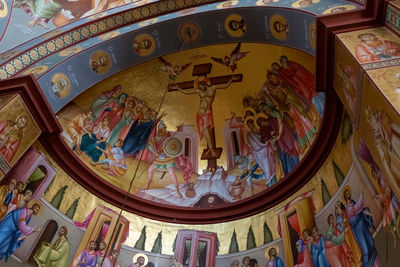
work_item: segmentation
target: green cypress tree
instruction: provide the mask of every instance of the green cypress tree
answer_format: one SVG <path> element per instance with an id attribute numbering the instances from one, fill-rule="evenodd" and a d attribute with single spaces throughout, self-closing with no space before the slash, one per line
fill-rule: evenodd
<path id="1" fill-rule="evenodd" d="M 157 253 L 161 253 L 162 251 L 162 231 L 160 231 L 157 236 L 154 242 L 153 247 L 151 251 L 152 252 Z"/>
<path id="2" fill-rule="evenodd" d="M 47 193 L 50 189 L 54 182 L 55 178 L 55 176 L 51 181 L 50 183 L 45 190 L 43 194 L 44 195 L 48 194 Z"/>
<path id="3" fill-rule="evenodd" d="M 247 237 L 247 242 L 246 249 L 248 250 L 256 247 L 256 243 L 255 238 L 253 231 L 252 226 L 250 225 Z"/>
<path id="4" fill-rule="evenodd" d="M 235 230 L 234 230 L 232 235 L 229 249 L 229 253 L 234 253 L 239 252 L 239 248 L 238 244 L 237 237 Z"/>
<path id="5" fill-rule="evenodd" d="M 73 219 L 74 216 L 80 199 L 80 197 L 78 197 L 78 198 L 74 200 L 74 201 L 68 209 L 66 213 L 64 214 L 71 219 Z"/>
<path id="6" fill-rule="evenodd" d="M 338 185 L 340 188 L 340 186 L 343 182 L 345 178 L 344 174 L 342 172 L 335 162 L 336 161 L 332 160 L 332 163 L 336 179 Z"/>
<path id="7" fill-rule="evenodd" d="M 174 240 L 173 245 L 172 243 L 173 252 L 175 252 L 176 245 L 178 234 L 179 233 L 177 233 Z"/>
<path id="8" fill-rule="evenodd" d="M 273 238 L 272 233 L 267 224 L 267 222 L 264 222 L 263 230 L 264 234 L 264 244 L 266 244 L 273 241 Z"/>
<path id="9" fill-rule="evenodd" d="M 59 189 L 59 190 L 55 195 L 51 201 L 50 203 L 56 208 L 59 209 L 60 206 L 65 192 L 68 187 L 67 185 L 63 187 Z"/>
<path id="10" fill-rule="evenodd" d="M 134 247 L 134 248 L 142 250 L 145 250 L 146 236 L 146 227 L 145 225 L 142 229 L 141 234 L 139 238 Z"/>
<path id="11" fill-rule="evenodd" d="M 329 201 L 331 198 L 331 196 L 326 185 L 324 181 L 321 176 L 321 182 L 322 192 L 322 196 L 323 204 L 326 205 Z"/>

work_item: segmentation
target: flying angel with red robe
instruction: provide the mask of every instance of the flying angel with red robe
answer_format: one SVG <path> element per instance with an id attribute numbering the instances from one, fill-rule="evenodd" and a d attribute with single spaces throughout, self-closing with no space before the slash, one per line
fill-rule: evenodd
<path id="1" fill-rule="evenodd" d="M 241 43 L 239 42 L 236 46 L 234 50 L 231 52 L 230 56 L 226 56 L 222 58 L 211 57 L 211 59 L 231 69 L 232 73 L 237 69 L 237 64 L 235 63 L 244 57 L 249 53 L 249 51 L 243 52 L 240 51 Z"/>

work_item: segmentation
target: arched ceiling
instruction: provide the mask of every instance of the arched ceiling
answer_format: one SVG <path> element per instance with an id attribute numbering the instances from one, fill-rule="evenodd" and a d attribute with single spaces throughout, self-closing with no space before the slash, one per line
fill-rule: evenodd
<path id="1" fill-rule="evenodd" d="M 275 204 L 294 192 L 312 176 L 328 154 L 338 129 L 341 111 L 336 96 L 328 91 L 325 97 L 325 111 L 323 119 L 321 104 L 324 94 L 316 94 L 305 101 L 301 95 L 301 86 L 315 89 L 315 85 L 306 84 L 315 76 L 315 15 L 358 9 L 362 7 L 345 1 L 316 1 L 311 3 L 288 1 L 267 3 L 260 1 L 228 1 L 220 3 L 177 1 L 171 6 L 172 1 L 160 1 L 131 10 L 129 5 L 106 11 L 101 17 L 88 18 L 73 22 L 27 42 L 9 52 L 11 57 L 4 56 L 0 72 L 1 79 L 17 75 L 34 74 L 54 113 L 57 113 L 64 130 L 65 142 L 57 136 L 49 136 L 46 147 L 66 171 L 91 192 L 115 205 L 145 216 L 170 221 L 202 223 L 229 220 L 254 214 Z M 210 80 L 220 86 L 228 82 L 225 78 L 235 74 L 238 78 L 224 91 L 218 91 L 212 104 L 216 146 L 223 149 L 222 156 L 218 157 L 216 165 L 223 167 L 228 177 L 223 194 L 214 188 L 207 192 L 218 197 L 219 205 L 207 205 L 206 190 L 200 188 L 197 201 L 171 201 L 157 195 L 159 191 L 140 190 L 146 183 L 152 164 L 151 159 L 140 168 L 137 181 L 124 204 L 124 194 L 129 190 L 129 179 L 137 164 L 137 159 L 127 159 L 127 172 L 122 177 L 110 173 L 105 163 L 102 167 L 97 164 L 107 159 L 107 149 L 113 148 L 109 144 L 102 148 L 105 152 L 97 160 L 89 159 L 90 153 L 84 152 L 77 156 L 73 150 L 73 134 L 67 131 L 71 123 L 105 93 L 117 85 L 122 85 L 122 93 L 135 98 L 134 105 L 146 103 L 149 108 L 169 112 L 163 119 L 172 136 L 176 135 L 177 126 L 192 127 L 192 136 L 201 139 L 196 117 L 199 109 L 199 97 L 169 92 L 163 100 L 163 93 L 168 86 L 173 89 L 171 84 L 195 80 L 194 67 L 201 64 L 212 64 L 208 77 L 225 76 L 222 80 Z M 239 165 L 232 163 L 232 158 L 237 152 L 228 151 L 232 142 L 223 131 L 235 127 L 226 125 L 234 112 L 239 122 L 245 121 L 246 109 L 255 109 L 254 122 L 262 115 L 267 119 L 276 119 L 278 127 L 283 122 L 293 133 L 291 142 L 297 155 L 284 159 L 284 145 L 271 142 L 271 158 L 275 158 L 272 164 L 279 173 L 276 185 L 265 185 L 265 180 L 255 181 L 253 189 L 242 176 L 243 197 L 233 191 L 236 176 L 241 177 Z M 279 62 L 281 56 L 286 56 L 291 63 L 302 68 L 301 82 L 295 85 L 286 80 L 281 70 L 271 68 L 273 62 Z M 204 139 L 196 145 L 198 154 L 192 159 L 199 161 L 194 170 L 193 182 L 198 185 L 203 169 L 208 167 L 202 153 L 207 143 Z M 246 54 L 237 64 L 237 69 L 227 68 L 211 57 L 224 59 L 236 50 Z M 164 60 L 182 66 L 190 62 L 190 67 L 175 78 L 160 70 L 168 64 L 160 60 L 161 55 Z M 157 180 L 152 190 L 158 190 L 169 186 L 171 194 L 177 196 L 177 191 L 168 175 L 154 175 Z M 278 96 L 266 84 L 274 80 L 293 98 L 277 101 Z M 93 120 L 94 127 L 101 125 L 103 111 L 108 112 L 103 106 L 96 116 L 101 120 Z M 257 110 L 261 101 L 270 102 L 269 112 Z M 243 30 L 232 30 L 229 26 L 229 21 L 238 21 Z M 136 46 L 144 40 L 150 40 L 148 49 L 141 49 Z M 242 127 L 236 128 L 236 139 L 243 138 L 240 131 L 250 133 Z M 249 162 L 257 162 L 255 154 L 251 152 L 245 155 Z M 210 187 L 215 173 L 203 175 Z M 245 104 L 250 97 L 258 103 Z M 227 204 L 236 211 L 225 212 Z M 209 219 L 204 220 L 204 210 L 208 210 Z M 96 65 L 106 60 L 106 64 L 98 69 Z M 178 174 L 178 182 L 183 184 L 182 174 Z M 121 111 L 125 111 L 125 107 L 117 101 L 119 105 Z M 263 91 L 269 96 L 260 96 L 258 92 Z M 267 72 L 274 73 L 267 79 Z M 257 136 L 258 141 L 267 141 Z M 156 128 L 162 128 L 158 122 Z"/>

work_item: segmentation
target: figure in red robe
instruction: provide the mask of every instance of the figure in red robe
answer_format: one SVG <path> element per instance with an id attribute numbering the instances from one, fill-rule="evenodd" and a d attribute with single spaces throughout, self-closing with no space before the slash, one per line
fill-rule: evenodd
<path id="1" fill-rule="evenodd" d="M 11 121 L 9 120 L 0 122 L 0 152 L 3 156 L 7 162 L 11 162 L 15 154 L 19 147 L 23 134 L 23 129 L 27 126 L 28 122 L 26 115 L 19 115 L 15 121 Z"/>
<path id="2" fill-rule="evenodd" d="M 117 98 L 108 104 L 104 106 L 104 107 L 100 114 L 95 123 L 95 125 L 97 125 L 101 123 L 105 117 L 108 117 L 110 121 L 109 122 L 109 127 L 111 131 L 116 125 L 117 125 L 121 118 L 123 114 L 124 109 L 127 98 L 127 94 L 123 93 L 121 93 Z"/>
<path id="3" fill-rule="evenodd" d="M 363 63 L 388 59 L 398 56 L 400 56 L 400 44 L 387 40 L 382 40 L 378 38 L 372 33 L 364 33 L 357 36 L 360 39 L 361 43 L 356 46 L 356 56 L 359 61 Z"/>

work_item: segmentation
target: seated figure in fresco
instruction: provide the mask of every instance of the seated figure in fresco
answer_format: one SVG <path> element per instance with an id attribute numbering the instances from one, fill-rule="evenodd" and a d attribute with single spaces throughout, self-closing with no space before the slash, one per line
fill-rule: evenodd
<path id="1" fill-rule="evenodd" d="M 273 247 L 268 250 L 268 254 L 269 258 L 266 267 L 284 267 L 284 264 L 281 258 L 279 257 L 278 256 L 278 252 L 276 248 L 274 247 Z"/>
<path id="2" fill-rule="evenodd" d="M 364 199 L 362 193 L 359 199 L 356 203 L 352 198 L 352 193 L 350 187 L 345 187 L 343 193 L 343 197 L 346 203 L 345 204 L 346 212 L 352 231 L 357 242 L 361 250 L 362 254 L 362 260 L 363 266 L 380 266 L 380 261 L 374 244 L 374 240 L 371 231 L 376 231 L 372 217 L 368 208 L 364 206 Z"/>
<path id="3" fill-rule="evenodd" d="M 96 267 L 97 263 L 97 255 L 95 250 L 97 246 L 97 242 L 93 240 L 89 242 L 88 247 L 79 254 L 74 260 L 72 264 L 73 267 Z"/>
<path id="4" fill-rule="evenodd" d="M 13 199 L 14 193 L 14 189 L 17 183 L 15 179 L 13 179 L 6 185 L 1 185 L 0 188 L 0 221 L 6 214 L 8 210 L 8 206 L 12 199 Z"/>
<path id="5" fill-rule="evenodd" d="M 234 183 L 235 184 L 239 184 L 241 179 L 246 179 L 249 185 L 253 190 L 253 185 L 252 181 L 253 179 L 258 180 L 265 178 L 264 175 L 263 171 L 259 166 L 257 162 L 252 155 L 249 155 L 249 157 L 237 155 L 233 156 L 233 158 L 234 163 L 238 165 L 238 169 L 242 172 L 238 178 Z"/>
<path id="6" fill-rule="evenodd" d="M 31 219 L 32 215 L 38 215 L 42 208 L 40 201 L 36 201 L 28 208 L 21 208 L 13 211 L 6 215 L 6 216 L 0 223 L 0 260 L 4 258 L 6 262 L 13 252 L 20 247 L 25 239 L 25 238 L 35 232 L 39 232 L 42 230 L 40 228 L 34 229 L 28 225 Z"/>
<path id="7" fill-rule="evenodd" d="M 39 267 L 68 267 L 69 249 L 69 245 L 68 240 L 66 237 L 67 233 L 67 229 L 65 226 L 61 226 L 58 232 L 58 238 L 54 244 L 51 244 L 47 242 L 43 242 L 35 254 L 34 258 Z"/>
<path id="8" fill-rule="evenodd" d="M 352 254 L 350 249 L 345 239 L 345 233 L 340 231 L 336 226 L 334 220 L 334 215 L 330 214 L 327 220 L 329 226 L 325 235 L 326 239 L 326 252 L 327 258 L 331 266 L 344 267 L 351 267 L 352 259 Z"/>
<path id="9" fill-rule="evenodd" d="M 85 153 L 93 162 L 98 162 L 103 152 L 102 150 L 105 150 L 107 146 L 106 141 L 108 138 L 110 133 L 109 122 L 109 118 L 105 117 L 100 124 L 97 125 L 93 130 L 92 134 L 86 134 L 82 136 L 81 151 Z"/>
<path id="10" fill-rule="evenodd" d="M 326 255 L 326 245 L 325 238 L 321 235 L 319 234 L 318 229 L 317 227 L 314 227 L 311 232 L 313 238 L 313 242 L 311 244 L 311 251 L 313 266 L 326 267 L 331 267 L 331 266 L 328 261 Z"/>
<path id="11" fill-rule="evenodd" d="M 26 115 L 19 115 L 14 121 L 9 120 L 0 122 L 0 152 L 3 156 L 7 162 L 11 162 L 17 151 L 21 142 L 23 135 L 23 129 L 27 127 L 28 119 Z"/>
<path id="12" fill-rule="evenodd" d="M 296 247 L 298 252 L 295 267 L 313 267 L 313 264 L 310 252 L 308 248 L 302 239 L 299 239 L 296 243 Z"/>
<path id="13" fill-rule="evenodd" d="M 67 130 L 67 132 L 71 138 L 73 142 L 72 145 L 77 154 L 81 154 L 81 150 L 80 149 L 82 141 L 82 136 L 85 134 L 90 134 L 92 130 L 93 126 L 93 111 L 89 109 L 88 108 L 85 113 L 77 115 L 69 124 Z"/>
<path id="14" fill-rule="evenodd" d="M 366 63 L 376 61 L 388 59 L 398 56 L 400 56 L 400 44 L 392 41 L 386 40 L 382 40 L 377 37 L 371 33 L 362 33 L 357 36 L 361 42 L 361 43 L 356 46 L 356 56 L 358 60 L 362 63 Z"/>

